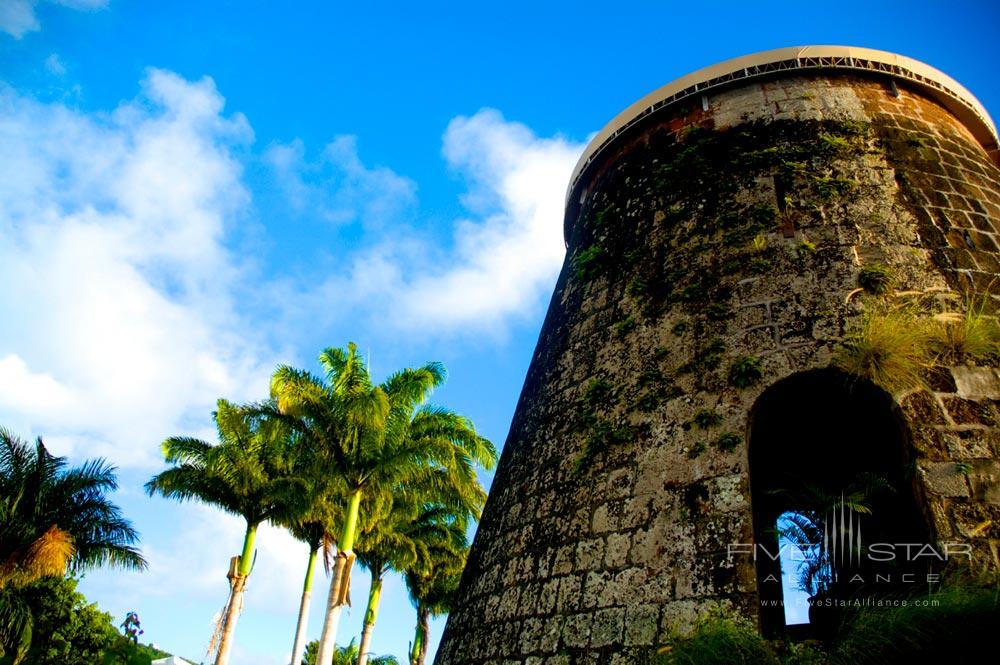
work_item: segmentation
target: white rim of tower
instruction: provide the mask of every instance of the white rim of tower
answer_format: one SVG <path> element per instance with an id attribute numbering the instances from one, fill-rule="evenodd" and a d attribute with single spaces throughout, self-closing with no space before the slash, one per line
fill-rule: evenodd
<path id="1" fill-rule="evenodd" d="M 1000 143 L 995 125 L 983 105 L 963 86 L 941 71 L 917 60 L 889 52 L 858 47 L 840 46 L 797 46 L 759 52 L 729 60 L 704 68 L 672 81 L 629 106 L 597 133 L 587 146 L 573 170 L 566 196 L 567 209 L 584 200 L 573 201 L 574 193 L 591 165 L 622 135 L 649 116 L 682 101 L 727 87 L 789 71 L 839 70 L 886 74 L 893 80 L 903 80 L 940 103 L 966 126 L 995 162 L 1000 162 Z"/>

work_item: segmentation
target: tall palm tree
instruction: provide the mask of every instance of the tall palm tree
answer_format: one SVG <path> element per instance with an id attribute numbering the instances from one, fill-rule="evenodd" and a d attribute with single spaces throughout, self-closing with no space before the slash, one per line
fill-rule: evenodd
<path id="1" fill-rule="evenodd" d="M 171 437 L 162 444 L 165 460 L 175 466 L 153 477 L 144 487 L 149 495 L 159 494 L 180 501 L 195 500 L 210 504 L 245 519 L 246 527 L 241 554 L 231 559 L 229 573 L 230 595 L 211 645 L 217 647 L 216 665 L 225 665 L 229 660 L 237 619 L 242 608 L 246 585 L 252 569 L 255 538 L 259 525 L 268 520 L 284 520 L 302 510 L 303 481 L 293 474 L 290 432 L 284 423 L 260 417 L 255 409 L 236 405 L 220 398 L 214 415 L 220 443 L 215 445 L 189 437 Z"/>
<path id="2" fill-rule="evenodd" d="M 302 660 L 306 644 L 306 635 L 309 612 L 311 604 L 311 591 L 318 555 L 328 533 L 325 523 L 318 521 L 306 521 L 290 525 L 289 530 L 296 539 L 306 543 L 309 547 L 308 560 L 301 598 L 291 661 L 293 665 Z"/>
<path id="3" fill-rule="evenodd" d="M 80 571 L 106 564 L 140 570 L 146 568 L 147 563 L 134 546 L 139 535 L 105 494 L 118 488 L 114 467 L 99 459 L 86 461 L 79 467 L 67 469 L 66 458 L 51 455 L 39 437 L 33 447 L 0 427 L 0 654 L 12 650 L 16 663 L 30 645 L 31 616 L 15 590 L 44 576 L 62 576 L 67 570 Z"/>
<path id="4" fill-rule="evenodd" d="M 441 543 L 451 541 L 455 532 L 464 533 L 470 521 L 479 519 L 487 492 L 476 482 L 472 487 L 464 487 L 448 481 L 447 470 L 438 470 L 428 474 L 431 483 L 414 482 L 409 488 L 400 488 L 389 515 L 362 534 L 357 551 L 358 561 L 370 572 L 371 581 L 359 649 L 358 665 L 365 665 L 376 620 L 384 576 L 391 570 L 404 571 L 430 559 L 432 550 Z M 443 482 L 433 476 L 443 476 Z"/>
<path id="5" fill-rule="evenodd" d="M 468 556 L 469 546 L 464 529 L 458 523 L 452 527 L 449 538 L 439 540 L 430 549 L 428 558 L 407 569 L 404 576 L 411 600 L 416 607 L 417 617 L 414 639 L 411 645 L 410 665 L 424 665 L 426 658 L 429 640 L 429 619 L 449 612 Z"/>
<path id="6" fill-rule="evenodd" d="M 385 496 L 431 468 L 449 468 L 457 477 L 474 480 L 476 464 L 489 468 L 495 463 L 496 451 L 491 443 L 477 434 L 471 422 L 449 411 L 421 407 L 433 389 L 442 383 L 446 374 L 439 362 L 397 372 L 376 387 L 353 342 L 346 350 L 331 348 L 321 353 L 320 360 L 326 374 L 325 380 L 289 367 L 279 367 L 272 378 L 272 394 L 282 412 L 301 419 L 312 443 L 322 454 L 324 471 L 347 497 L 318 656 L 318 665 L 330 665 L 341 609 L 345 605 L 363 496 L 375 494 Z"/>

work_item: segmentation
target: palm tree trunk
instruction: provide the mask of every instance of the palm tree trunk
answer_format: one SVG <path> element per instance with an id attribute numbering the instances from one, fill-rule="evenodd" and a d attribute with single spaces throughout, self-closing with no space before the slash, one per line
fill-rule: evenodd
<path id="1" fill-rule="evenodd" d="M 317 656 L 317 665 L 332 665 L 335 648 L 335 644 L 341 610 L 346 601 L 346 595 L 341 592 L 349 584 L 350 570 L 348 565 L 353 554 L 353 548 L 357 533 L 358 514 L 362 491 L 358 489 L 351 494 L 343 531 L 339 542 L 336 562 L 328 596 L 326 614 Z"/>
<path id="2" fill-rule="evenodd" d="M 383 581 L 380 575 L 373 575 L 368 600 L 359 649 L 357 665 L 366 665 L 368 660 L 368 656 L 371 638 L 376 620 L 382 585 Z"/>
<path id="3" fill-rule="evenodd" d="M 424 665 L 426 658 L 428 646 L 429 626 L 429 610 L 421 604 L 417 608 L 418 617 L 414 640 L 411 651 L 410 661 L 411 665 Z"/>
<path id="4" fill-rule="evenodd" d="M 291 665 L 297 665 L 301 663 L 305 648 L 308 618 L 311 601 L 311 589 L 319 547 L 310 549 L 309 557 L 302 595 L 291 661 Z"/>
<path id="5" fill-rule="evenodd" d="M 231 588 L 230 597 L 225 610 L 215 665 L 228 665 L 234 637 L 237 620 L 242 609 L 244 595 L 252 563 L 252 556 L 257 528 L 257 524 L 247 524 L 242 553 L 239 557 L 235 572 L 231 575 L 230 584 Z"/>

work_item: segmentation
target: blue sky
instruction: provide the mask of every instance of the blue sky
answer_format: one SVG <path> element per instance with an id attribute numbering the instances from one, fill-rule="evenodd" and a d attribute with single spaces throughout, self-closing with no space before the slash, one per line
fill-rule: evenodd
<path id="1" fill-rule="evenodd" d="M 140 485 L 159 468 L 158 443 L 169 434 L 213 435 L 209 415 L 216 398 L 255 399 L 264 396 L 270 371 L 279 361 L 312 367 L 320 348 L 355 340 L 370 356 L 376 374 L 434 359 L 447 364 L 451 379 L 434 399 L 471 416 L 485 434 L 502 444 L 562 257 L 561 206 L 568 173 L 588 137 L 633 100 L 688 71 L 746 53 L 796 44 L 850 44 L 896 51 L 936 66 L 963 83 L 994 113 L 999 113 L 1000 15 L 992 2 L 695 3 L 422 3 L 143 2 L 124 0 L 0 0 L 0 278 L 6 286 L 0 294 L 0 423 L 25 436 L 43 435 L 53 449 L 76 460 L 102 455 L 121 467 L 119 501 L 141 532 L 151 569 L 141 576 L 91 572 L 82 585 L 87 595 L 118 616 L 137 609 L 149 638 L 182 655 L 201 657 L 213 615 L 226 600 L 225 563 L 239 547 L 241 524 L 210 509 L 143 497 Z M 237 663 L 282 663 L 289 653 L 305 550 L 279 532 L 266 530 L 237 637 Z M 374 650 L 402 657 L 412 633 L 413 612 L 398 581 L 385 592 Z M 357 608 L 342 620 L 341 643 L 359 630 L 362 611 Z M 357 605 L 367 585 L 359 578 L 354 586 Z M 311 627 L 320 627 L 318 601 Z"/>

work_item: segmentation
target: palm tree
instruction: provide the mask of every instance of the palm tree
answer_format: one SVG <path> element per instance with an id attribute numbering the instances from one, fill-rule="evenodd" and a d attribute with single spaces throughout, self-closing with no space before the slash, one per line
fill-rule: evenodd
<path id="1" fill-rule="evenodd" d="M 246 526 L 241 555 L 231 558 L 229 574 L 230 594 L 209 650 L 217 646 L 216 665 L 225 665 L 229 659 L 237 619 L 242 608 L 246 585 L 252 568 L 255 538 L 259 525 L 268 520 L 284 520 L 302 510 L 303 481 L 293 474 L 290 431 L 282 422 L 259 417 L 257 410 L 219 399 L 214 417 L 220 441 L 218 445 L 187 437 L 171 437 L 162 444 L 165 460 L 175 466 L 153 477 L 144 487 L 149 495 L 159 494 L 179 501 L 196 500 L 216 506 L 227 512 L 244 518 Z"/>
<path id="2" fill-rule="evenodd" d="M 872 516 L 874 499 L 881 494 L 895 491 L 891 484 L 879 475 L 864 471 L 838 493 L 818 485 L 806 484 L 794 491 L 786 489 L 773 490 L 772 494 L 788 497 L 795 509 L 784 512 L 777 521 L 776 535 L 798 548 L 802 556 L 797 567 L 798 589 L 814 596 L 829 593 L 839 571 L 835 568 L 853 565 L 861 561 L 861 538 L 848 537 L 848 533 L 860 532 L 862 516 Z M 851 547 L 848 552 L 830 552 L 828 545 L 850 543 Z"/>
<path id="3" fill-rule="evenodd" d="M 430 559 L 433 548 L 443 542 L 452 541 L 455 531 L 464 534 L 470 520 L 478 520 L 487 494 L 477 481 L 469 488 L 450 482 L 448 471 L 442 469 L 428 474 L 431 481 L 421 488 L 419 481 L 407 488 L 401 488 L 387 518 L 379 521 L 370 531 L 364 531 L 359 542 L 357 557 L 361 564 L 371 573 L 371 582 L 360 643 L 357 665 L 365 665 L 368 659 L 368 650 L 376 621 L 384 575 L 391 570 L 404 571 Z"/>
<path id="4" fill-rule="evenodd" d="M 434 467 L 449 469 L 461 479 L 475 479 L 475 464 L 491 469 L 497 454 L 492 444 L 477 434 L 470 420 L 448 411 L 421 407 L 432 390 L 443 382 L 446 373 L 439 362 L 397 372 L 375 387 L 353 342 L 346 350 L 329 348 L 319 358 L 326 374 L 325 380 L 289 367 L 279 367 L 272 378 L 272 395 L 277 401 L 281 412 L 300 418 L 312 444 L 321 454 L 325 474 L 347 497 L 318 656 L 318 665 L 330 665 L 342 606 L 346 603 L 363 496 L 379 495 L 383 497 Z"/>
<path id="5" fill-rule="evenodd" d="M 327 536 L 327 530 L 326 525 L 319 521 L 305 521 L 290 525 L 289 530 L 295 538 L 309 545 L 309 555 L 301 598 L 291 661 L 293 665 L 302 659 L 306 643 L 306 634 L 309 611 L 311 604 L 311 591 L 317 558 Z"/>
<path id="6" fill-rule="evenodd" d="M 33 447 L 0 427 L 0 654 L 13 650 L 16 663 L 30 647 L 31 616 L 16 590 L 44 576 L 62 576 L 68 570 L 77 572 L 107 564 L 135 570 L 145 569 L 146 562 L 134 545 L 139 535 L 105 494 L 118 488 L 114 467 L 100 459 L 86 461 L 79 467 L 66 469 L 66 458 L 51 455 L 39 437 Z"/>
<path id="7" fill-rule="evenodd" d="M 429 637 L 429 619 L 449 612 L 458 588 L 469 550 L 464 528 L 457 524 L 450 530 L 450 537 L 436 542 L 430 550 L 429 557 L 405 571 L 405 580 L 411 599 L 417 609 L 417 620 L 414 639 L 411 645 L 410 665 L 424 665 L 427 653 Z"/>

